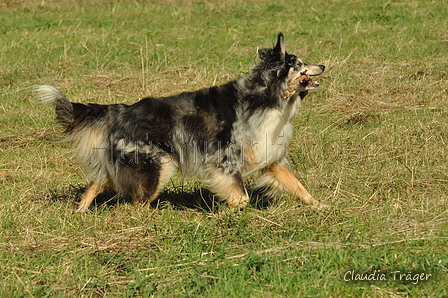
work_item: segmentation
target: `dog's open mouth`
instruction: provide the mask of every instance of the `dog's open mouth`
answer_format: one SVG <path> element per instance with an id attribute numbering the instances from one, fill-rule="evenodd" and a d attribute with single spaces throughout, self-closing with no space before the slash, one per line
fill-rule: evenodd
<path id="1" fill-rule="evenodd" d="M 307 74 L 307 70 L 305 70 L 301 72 L 297 72 L 291 71 L 287 83 L 287 88 L 284 93 L 283 96 L 284 100 L 289 98 L 298 92 L 300 92 L 315 89 L 319 87 L 319 85 L 317 82 L 313 82 L 310 76 L 310 75 Z"/>
<path id="2" fill-rule="evenodd" d="M 319 85 L 317 82 L 313 82 L 310 76 L 305 73 L 307 72 L 306 70 L 302 72 L 301 71 L 300 75 L 297 80 L 299 81 L 299 85 L 300 85 L 306 88 L 304 89 L 306 90 L 314 89 L 320 86 Z"/>

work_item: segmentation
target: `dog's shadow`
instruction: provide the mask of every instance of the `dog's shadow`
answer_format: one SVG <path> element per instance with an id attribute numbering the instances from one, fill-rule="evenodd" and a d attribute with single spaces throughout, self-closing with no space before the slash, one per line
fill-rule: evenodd
<path id="1" fill-rule="evenodd" d="M 225 202 L 216 197 L 214 194 L 206 189 L 199 188 L 192 191 L 174 190 L 165 190 L 150 204 L 151 208 L 158 209 L 164 208 L 165 206 L 170 205 L 175 209 L 180 210 L 195 209 L 210 212 L 217 212 L 221 206 L 225 205 Z M 107 206 L 114 206 L 118 204 L 132 204 L 132 197 L 119 195 L 116 191 L 109 189 L 98 195 L 92 203 L 92 206 L 100 207 Z M 74 203 L 79 202 L 83 193 L 87 190 L 87 186 L 75 185 L 71 185 L 69 189 L 63 190 L 62 192 L 56 191 L 51 191 L 50 200 L 55 201 L 70 201 Z M 272 205 L 272 199 L 263 195 L 263 191 L 258 189 L 248 189 L 250 200 L 249 204 L 256 209 L 263 209 Z"/>

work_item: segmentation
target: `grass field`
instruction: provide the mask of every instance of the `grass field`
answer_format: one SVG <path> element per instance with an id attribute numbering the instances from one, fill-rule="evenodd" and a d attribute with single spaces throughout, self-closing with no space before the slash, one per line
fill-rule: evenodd
<path id="1" fill-rule="evenodd" d="M 0 0 L 0 297 L 385 297 L 448 297 L 448 290 L 448 1 L 317 0 L 313 1 L 204 1 Z M 71 157 L 70 144 L 61 143 L 61 129 L 55 124 L 53 106 L 37 104 L 33 98 L 32 85 L 51 84 L 63 90 L 72 101 L 106 103 L 131 103 L 144 96 L 163 96 L 223 83 L 247 73 L 256 60 L 257 48 L 272 46 L 279 30 L 285 34 L 288 51 L 302 57 L 306 62 L 326 64 L 326 73 L 319 81 L 321 87 L 306 98 L 294 123 L 296 128 L 289 155 L 295 172 L 313 196 L 331 208 L 318 210 L 300 204 L 287 195 L 269 204 L 255 204 L 238 214 L 229 212 L 217 202 L 209 199 L 197 181 L 182 182 L 178 176 L 170 183 L 151 210 L 124 202 L 97 204 L 86 214 L 71 214 L 86 184 L 83 172 Z"/>

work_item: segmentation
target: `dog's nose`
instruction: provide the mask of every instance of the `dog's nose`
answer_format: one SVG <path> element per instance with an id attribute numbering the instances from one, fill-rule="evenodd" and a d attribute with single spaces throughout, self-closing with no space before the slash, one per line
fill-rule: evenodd
<path id="1" fill-rule="evenodd" d="M 325 69 L 325 66 L 323 65 L 319 65 L 320 69 L 321 67 L 322 73 Z"/>

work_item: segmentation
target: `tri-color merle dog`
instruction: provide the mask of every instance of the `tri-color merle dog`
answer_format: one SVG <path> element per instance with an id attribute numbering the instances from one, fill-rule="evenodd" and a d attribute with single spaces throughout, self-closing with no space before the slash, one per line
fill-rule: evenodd
<path id="1" fill-rule="evenodd" d="M 308 91 L 319 86 L 309 77 L 322 74 L 325 66 L 306 64 L 296 56 L 286 52 L 284 37 L 280 32 L 276 47 L 259 50 L 260 62 L 252 67 L 250 74 L 222 85 L 162 98 L 145 98 L 131 105 L 119 104 L 104 105 L 72 103 L 56 88 L 46 85 L 37 86 L 35 90 L 42 101 L 51 102 L 56 106 L 57 121 L 64 127 L 69 140 L 75 140 L 78 161 L 86 166 L 90 185 L 83 195 L 77 212 L 85 212 L 97 195 L 110 188 L 116 190 L 119 194 L 130 195 L 134 202 L 149 203 L 155 199 L 169 179 L 178 169 L 183 177 L 196 177 L 218 197 L 225 200 L 231 209 L 241 209 L 249 203 L 249 197 L 243 182 L 244 177 L 258 170 L 263 172 L 257 184 L 270 197 L 282 189 L 306 203 L 315 205 L 319 204 L 295 177 L 286 158 L 289 142 L 293 134 L 292 119 Z"/>

